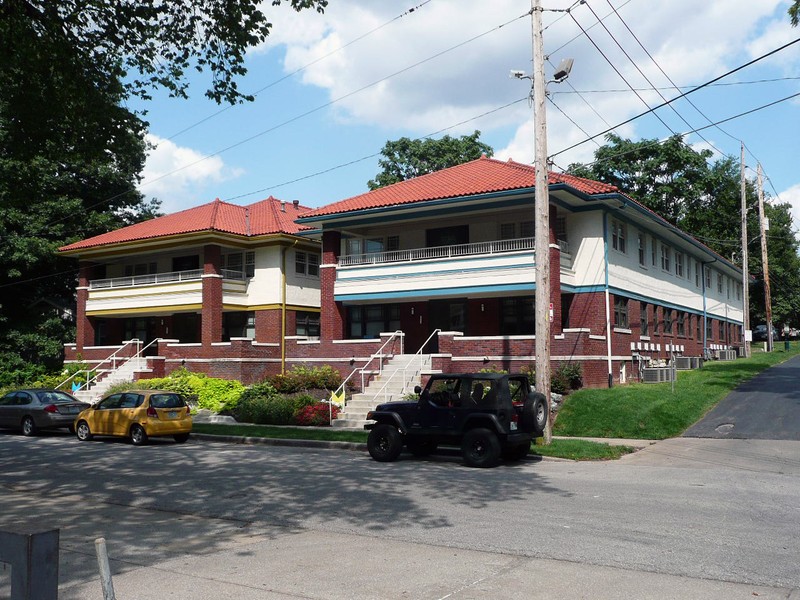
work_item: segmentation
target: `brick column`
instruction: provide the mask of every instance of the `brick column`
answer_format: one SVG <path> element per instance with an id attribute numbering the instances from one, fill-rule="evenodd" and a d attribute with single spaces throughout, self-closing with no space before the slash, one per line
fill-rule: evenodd
<path id="1" fill-rule="evenodd" d="M 76 351 L 81 352 L 87 346 L 94 346 L 95 336 L 94 325 L 90 318 L 86 316 L 86 309 L 89 293 L 89 283 L 92 271 L 92 264 L 82 261 L 79 265 L 79 277 L 78 286 L 76 292 L 77 300 L 76 323 Z"/>
<path id="2" fill-rule="evenodd" d="M 201 314 L 202 326 L 202 343 L 204 347 L 208 347 L 214 342 L 220 342 L 222 338 L 222 286 L 221 263 L 221 248 L 217 245 L 205 245 L 204 250 L 204 263 L 202 285 L 202 310 Z"/>
<path id="3" fill-rule="evenodd" d="M 336 278 L 336 267 L 340 253 L 341 237 L 340 232 L 323 232 L 322 255 L 322 262 L 320 270 L 320 290 L 321 312 L 320 335 L 322 340 L 339 340 L 344 338 L 344 308 L 334 300 L 334 289 Z"/>

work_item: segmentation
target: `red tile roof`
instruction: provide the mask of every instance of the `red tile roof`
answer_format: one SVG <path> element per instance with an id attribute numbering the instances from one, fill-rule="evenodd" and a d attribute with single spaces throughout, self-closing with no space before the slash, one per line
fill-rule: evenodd
<path id="1" fill-rule="evenodd" d="M 394 184 L 318 208 L 302 215 L 302 219 L 354 211 L 407 204 L 431 200 L 467 196 L 535 187 L 535 170 L 532 166 L 512 161 L 502 161 L 484 157 L 472 161 Z M 549 180 L 551 184 L 563 183 L 581 192 L 590 195 L 617 192 L 617 187 L 606 184 L 561 173 L 549 172 Z"/>
<path id="2" fill-rule="evenodd" d="M 309 228 L 295 223 L 295 219 L 309 211 L 309 208 L 290 202 L 284 202 L 271 197 L 247 206 L 232 204 L 218 200 L 193 208 L 142 222 L 64 246 L 58 250 L 65 252 L 123 243 L 206 231 L 228 233 L 247 237 L 281 233 L 294 234 Z"/>

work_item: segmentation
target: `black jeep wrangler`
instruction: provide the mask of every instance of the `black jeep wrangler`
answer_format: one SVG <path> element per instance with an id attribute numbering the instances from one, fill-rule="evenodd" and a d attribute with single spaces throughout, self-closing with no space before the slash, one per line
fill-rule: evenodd
<path id="1" fill-rule="evenodd" d="M 375 422 L 364 426 L 370 431 L 367 442 L 369 453 L 375 460 L 385 462 L 397 459 L 404 445 L 417 457 L 431 454 L 439 445 L 460 447 L 465 463 L 472 467 L 494 467 L 502 457 L 508 460 L 518 460 L 527 455 L 533 438 L 542 436 L 548 417 L 548 404 L 543 394 L 533 391 L 527 376 L 490 373 L 438 374 L 432 376 L 423 390 L 418 385 L 414 391 L 419 394 L 419 401 L 383 403 L 368 413 L 367 419 Z"/>

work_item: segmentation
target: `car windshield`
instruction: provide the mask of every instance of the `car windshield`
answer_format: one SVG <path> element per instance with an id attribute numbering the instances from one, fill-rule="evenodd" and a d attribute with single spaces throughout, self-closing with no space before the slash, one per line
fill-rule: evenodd
<path id="1" fill-rule="evenodd" d="M 38 392 L 37 395 L 40 401 L 44 403 L 57 404 L 75 403 L 78 400 L 66 393 L 58 391 L 46 391 L 44 392 Z"/>
<path id="2" fill-rule="evenodd" d="M 154 394 L 150 396 L 150 406 L 154 408 L 161 409 L 179 408 L 185 406 L 183 399 L 177 394 Z"/>

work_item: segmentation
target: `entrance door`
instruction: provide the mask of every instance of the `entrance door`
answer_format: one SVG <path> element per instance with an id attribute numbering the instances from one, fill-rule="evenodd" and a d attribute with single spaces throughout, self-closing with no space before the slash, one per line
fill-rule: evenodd
<path id="1" fill-rule="evenodd" d="M 467 299 L 448 299 L 446 300 L 431 300 L 429 303 L 429 318 L 431 331 L 438 328 L 444 331 L 459 331 L 466 334 L 467 322 Z M 438 335 L 434 337 L 425 349 L 426 352 L 434 353 L 438 352 Z"/>

